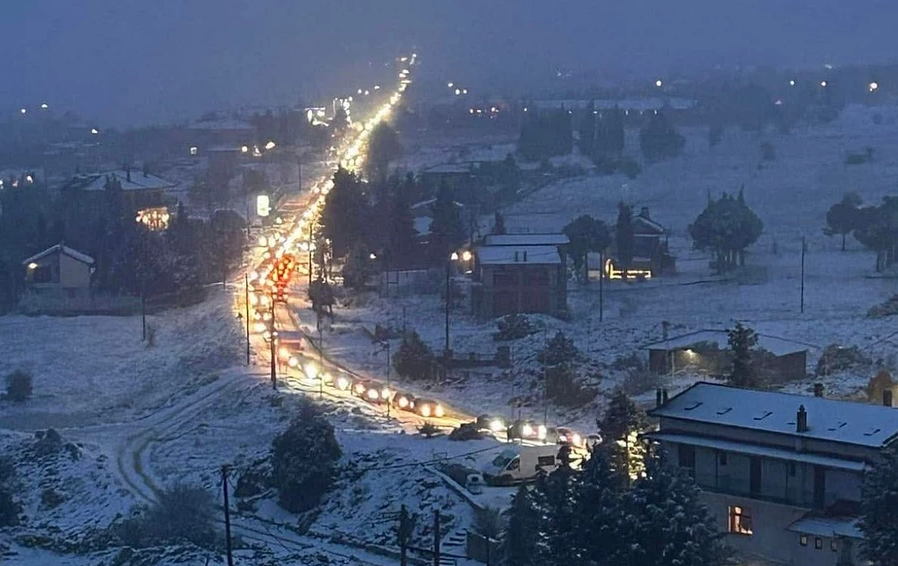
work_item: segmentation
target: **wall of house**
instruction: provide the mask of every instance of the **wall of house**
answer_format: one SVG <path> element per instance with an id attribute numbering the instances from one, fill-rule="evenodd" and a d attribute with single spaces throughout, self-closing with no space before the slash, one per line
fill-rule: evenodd
<path id="1" fill-rule="evenodd" d="M 472 306 L 476 314 L 484 318 L 490 318 L 515 313 L 540 313 L 555 314 L 566 309 L 566 296 L 561 265 L 536 265 L 512 264 L 510 265 L 481 265 L 476 267 L 478 287 L 472 298 Z"/>
<path id="2" fill-rule="evenodd" d="M 77 289 L 84 289 L 89 288 L 91 279 L 90 266 L 76 260 L 64 254 L 58 254 L 59 260 L 60 279 L 59 283 L 62 288 Z"/>

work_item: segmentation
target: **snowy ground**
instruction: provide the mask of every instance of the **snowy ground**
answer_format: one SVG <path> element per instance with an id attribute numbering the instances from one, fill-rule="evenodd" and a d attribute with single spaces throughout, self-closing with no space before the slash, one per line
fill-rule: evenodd
<path id="1" fill-rule="evenodd" d="M 599 320 L 598 285 L 570 282 L 568 303 L 574 319 L 567 323 L 547 317 L 534 317 L 546 329 L 526 339 L 511 343 L 515 370 L 458 372 L 453 382 L 435 387 L 435 395 L 475 412 L 513 413 L 508 400 L 522 395 L 531 397 L 532 406 L 521 411 L 525 417 L 543 418 L 542 385 L 536 378 L 535 354 L 558 329 L 569 335 L 594 363 L 584 381 L 605 393 L 620 384 L 621 375 L 606 366 L 662 336 L 662 320 L 671 323 L 671 336 L 705 328 L 726 328 L 741 319 L 760 332 L 812 344 L 808 354 L 808 371 L 812 373 L 822 348 L 830 344 L 855 345 L 886 367 L 895 368 L 894 350 L 898 340 L 893 319 L 867 319 L 865 311 L 898 291 L 898 279 L 873 277 L 874 256 L 849 236 L 849 251 L 839 252 L 840 240 L 822 234 L 827 209 L 849 191 L 856 191 L 869 205 L 894 192 L 898 168 L 898 122 L 896 109 L 849 107 L 838 121 L 828 126 L 797 129 L 789 135 L 727 132 L 720 146 L 708 148 L 706 128 L 683 131 L 689 141 L 683 157 L 646 167 L 635 181 L 621 176 L 587 176 L 565 180 L 541 189 L 503 211 L 509 231 L 556 232 L 578 214 L 591 214 L 613 225 L 619 200 L 631 203 L 637 213 L 645 205 L 654 219 L 670 229 L 670 246 L 677 259 L 677 274 L 642 283 L 610 283 L 605 286 L 603 322 Z M 383 298 L 370 294 L 337 311 L 337 322 L 324 338 L 327 350 L 366 371 L 384 373 L 386 354 L 361 330 L 378 324 L 414 328 L 437 352 L 443 348 L 444 303 L 438 295 Z M 765 223 L 763 237 L 750 249 L 747 268 L 725 278 L 711 274 L 708 255 L 692 250 L 687 230 L 711 194 L 735 193 L 744 185 L 745 199 Z M 461 306 L 451 314 L 452 348 L 457 352 L 492 353 L 497 345 L 491 338 L 495 323 L 475 321 Z M 875 367 L 821 379 L 833 396 L 856 397 L 875 371 Z M 578 412 L 549 407 L 550 422 L 575 422 L 591 428 L 603 402 L 602 397 Z M 862 151 L 866 145 L 876 149 L 873 164 L 845 166 L 845 153 Z M 805 275 L 805 313 L 799 313 L 801 237 L 807 240 Z M 688 373 L 658 382 L 674 389 L 687 385 L 699 377 Z M 762 163 L 759 146 L 763 140 L 775 145 L 777 160 Z M 419 157 L 407 156 L 409 163 L 432 163 L 440 152 L 429 146 Z M 787 386 L 789 390 L 807 391 L 815 377 Z M 637 154 L 636 132 L 628 132 L 629 153 Z M 871 123 L 876 111 L 885 116 L 882 126 Z M 442 155 L 457 159 L 458 150 L 450 147 Z M 310 312 L 301 312 L 303 320 L 313 320 Z"/>

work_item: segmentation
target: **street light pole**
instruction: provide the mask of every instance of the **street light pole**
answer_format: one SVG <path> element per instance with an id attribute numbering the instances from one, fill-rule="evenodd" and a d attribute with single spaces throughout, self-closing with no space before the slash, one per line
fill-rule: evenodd
<path id="1" fill-rule="evenodd" d="M 249 283 L 248 274 L 245 274 L 245 311 L 246 333 L 246 362 L 249 366 L 251 362 L 250 337 L 249 296 Z"/>
<path id="2" fill-rule="evenodd" d="M 277 390 L 277 351 L 276 342 L 277 336 L 275 316 L 275 304 L 272 296 L 271 305 L 271 319 L 270 342 L 271 357 L 270 362 L 270 376 L 273 390 Z"/>
<path id="3" fill-rule="evenodd" d="M 386 342 L 387 362 L 387 386 L 388 390 L 392 395 L 391 382 L 391 368 L 390 343 L 388 338 Z M 390 417 L 392 398 L 387 400 L 387 417 Z"/>
<path id="4" fill-rule="evenodd" d="M 445 312 L 445 340 L 444 355 L 448 360 L 450 348 L 450 279 L 451 259 L 447 257 L 446 264 L 446 289 Z"/>

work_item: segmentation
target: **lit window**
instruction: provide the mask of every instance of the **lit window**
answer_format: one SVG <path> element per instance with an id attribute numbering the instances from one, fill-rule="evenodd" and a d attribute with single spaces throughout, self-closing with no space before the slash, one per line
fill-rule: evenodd
<path id="1" fill-rule="evenodd" d="M 191 156 L 196 156 L 198 153 L 198 147 L 194 146 L 192 146 L 189 148 L 189 152 Z"/>
<path id="2" fill-rule="evenodd" d="M 803 534 L 800 537 L 799 541 L 801 546 L 807 546 L 808 544 L 808 536 Z"/>
<path id="3" fill-rule="evenodd" d="M 823 548 L 823 539 L 819 537 L 815 537 L 815 549 L 819 550 Z"/>
<path id="4" fill-rule="evenodd" d="M 732 534 L 748 535 L 752 535 L 752 522 L 749 508 L 738 506 L 730 506 L 728 509 L 729 522 L 728 523 L 728 532 Z"/>

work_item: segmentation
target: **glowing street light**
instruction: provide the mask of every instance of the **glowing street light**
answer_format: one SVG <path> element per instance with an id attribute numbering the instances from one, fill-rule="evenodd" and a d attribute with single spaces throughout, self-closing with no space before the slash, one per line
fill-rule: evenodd
<path id="1" fill-rule="evenodd" d="M 271 150 L 275 148 L 276 146 L 275 142 L 271 141 L 268 141 L 265 146 L 264 146 L 266 150 Z"/>
<path id="2" fill-rule="evenodd" d="M 93 135 L 97 135 L 99 134 L 99 130 L 96 128 L 91 128 L 91 132 L 89 132 Z"/>
<path id="3" fill-rule="evenodd" d="M 794 87 L 796 83 L 796 81 L 794 79 L 789 81 L 789 85 Z"/>
<path id="4" fill-rule="evenodd" d="M 244 145 L 240 148 L 241 153 L 247 153 L 249 150 L 248 146 Z"/>
<path id="5" fill-rule="evenodd" d="M 20 108 L 20 113 L 24 115 L 25 114 L 27 113 L 27 109 L 23 107 L 24 108 Z"/>
<path id="6" fill-rule="evenodd" d="M 50 107 L 49 106 L 47 103 L 42 103 L 40 106 L 41 109 L 46 110 Z"/>
<path id="7" fill-rule="evenodd" d="M 878 91 L 879 86 L 877 82 L 874 81 L 869 83 L 868 88 L 871 93 L 876 91 L 877 89 Z"/>
<path id="8" fill-rule="evenodd" d="M 447 88 L 451 88 L 450 89 L 454 87 L 454 83 L 452 82 L 448 82 L 447 84 Z"/>
<path id="9" fill-rule="evenodd" d="M 661 79 L 659 79 L 655 81 L 655 86 L 659 88 L 663 87 L 663 83 Z"/>
<path id="10" fill-rule="evenodd" d="M 825 88 L 827 85 L 828 84 L 826 80 L 822 80 L 824 81 L 821 81 L 820 86 Z"/>

